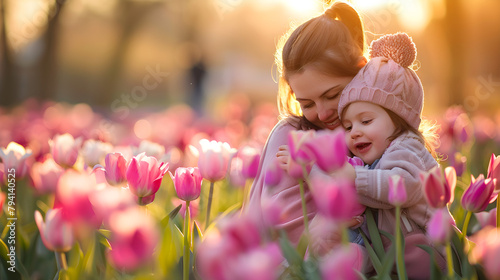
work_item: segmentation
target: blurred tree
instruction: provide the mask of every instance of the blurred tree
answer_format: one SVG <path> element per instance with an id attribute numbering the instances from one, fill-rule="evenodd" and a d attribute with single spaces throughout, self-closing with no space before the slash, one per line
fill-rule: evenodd
<path id="1" fill-rule="evenodd" d="M 148 14 L 161 6 L 165 2 L 161 0 L 155 1 L 145 1 L 123 0 L 119 2 L 119 26 L 121 26 L 120 35 L 114 52 L 105 71 L 100 89 L 100 93 L 95 101 L 96 104 L 107 106 L 111 104 L 116 92 L 118 91 L 118 82 L 120 77 L 121 71 L 124 67 L 126 60 L 127 52 L 132 41 L 134 35 L 140 26 L 141 22 L 145 19 Z"/>
<path id="2" fill-rule="evenodd" d="M 464 50 L 465 26 L 464 22 L 466 18 L 463 12 L 463 4 L 461 0 L 446 0 L 445 34 L 444 35 L 447 41 L 447 44 L 450 56 L 450 61 L 448 70 L 449 76 L 447 82 L 448 95 L 449 97 L 447 105 L 462 104 L 465 97 L 464 89 L 465 89 L 464 60 L 465 56 Z"/>
<path id="3" fill-rule="evenodd" d="M 17 100 L 16 95 L 17 96 L 16 80 L 17 68 L 14 63 L 13 59 L 13 55 L 9 46 L 7 38 L 6 17 L 6 0 L 0 0 L 1 35 L 1 46 L 0 46 L 2 54 L 1 57 L 2 64 L 1 69 L 2 76 L 0 80 L 1 84 L 0 104 L 6 106 L 10 106 L 16 103 Z"/>
<path id="4" fill-rule="evenodd" d="M 66 0 L 54 0 L 51 6 L 54 5 L 51 12 L 47 13 L 47 24 L 45 32 L 42 36 L 42 40 L 44 44 L 42 54 L 37 67 L 38 88 L 35 87 L 36 91 L 29 96 L 36 96 L 41 100 L 52 100 L 56 97 L 57 73 L 58 69 L 57 65 L 58 39 L 58 31 L 61 13 Z"/>

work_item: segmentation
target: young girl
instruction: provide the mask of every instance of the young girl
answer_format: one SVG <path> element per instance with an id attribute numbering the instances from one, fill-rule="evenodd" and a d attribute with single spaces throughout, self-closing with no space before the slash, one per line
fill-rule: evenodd
<path id="1" fill-rule="evenodd" d="M 388 200 L 388 181 L 391 175 L 400 175 L 404 180 L 408 199 L 402 206 L 401 229 L 405 238 L 405 261 L 408 275 L 413 279 L 428 279 L 430 271 L 430 255 L 415 245 L 432 245 L 425 234 L 428 222 L 434 210 L 428 206 L 423 193 L 419 173 L 428 171 L 437 165 L 432 147 L 420 131 L 424 95 L 422 86 L 416 73 L 408 67 L 415 61 L 416 49 L 408 34 L 399 33 L 384 36 L 372 43 L 370 54 L 371 59 L 344 90 L 340 98 L 338 110 L 342 125 L 346 132 L 346 141 L 349 149 L 354 156 L 361 158 L 366 165 L 353 167 L 349 165 L 337 172 L 354 180 L 359 202 L 375 210 L 379 230 L 394 234 L 395 222 L 395 208 Z M 438 254 L 438 265 L 444 269 L 444 259 Z M 390 244 L 388 240 L 384 240 L 384 247 L 388 248 Z"/>

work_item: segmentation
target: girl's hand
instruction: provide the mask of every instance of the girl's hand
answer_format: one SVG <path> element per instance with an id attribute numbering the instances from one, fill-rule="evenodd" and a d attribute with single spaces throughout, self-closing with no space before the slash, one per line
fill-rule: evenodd
<path id="1" fill-rule="evenodd" d="M 283 145 L 281 146 L 280 146 L 276 156 L 278 159 L 280 167 L 284 170 L 287 171 L 288 162 L 290 157 L 290 154 L 287 145 Z"/>

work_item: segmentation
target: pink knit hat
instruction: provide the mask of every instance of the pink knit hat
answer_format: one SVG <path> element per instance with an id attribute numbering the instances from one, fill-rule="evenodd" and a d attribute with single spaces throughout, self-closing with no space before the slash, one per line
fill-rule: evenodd
<path id="1" fill-rule="evenodd" d="M 343 91 L 339 103 L 338 111 L 341 118 L 342 112 L 348 104 L 358 101 L 365 101 L 374 103 L 392 111 L 401 117 L 411 126 L 418 130 L 421 120 L 420 116 L 423 108 L 423 89 L 420 80 L 414 71 L 408 67 L 413 63 L 416 57 L 416 48 L 410 37 L 405 33 L 397 33 L 384 36 L 372 42 L 370 53 L 370 60 L 358 73 Z"/>

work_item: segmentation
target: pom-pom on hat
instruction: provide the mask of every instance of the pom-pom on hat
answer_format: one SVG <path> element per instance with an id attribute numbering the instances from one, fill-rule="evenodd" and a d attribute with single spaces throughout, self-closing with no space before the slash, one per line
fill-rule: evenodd
<path id="1" fill-rule="evenodd" d="M 414 71 L 408 67 L 412 65 L 416 57 L 416 48 L 410 37 L 405 33 L 398 33 L 386 35 L 372 42 L 370 49 L 370 60 L 358 73 L 343 91 L 339 103 L 338 112 L 342 119 L 342 112 L 348 104 L 358 101 L 364 101 L 374 103 L 392 111 L 401 117 L 411 126 L 418 130 L 421 120 L 421 114 L 423 107 L 423 89 L 420 80 Z"/>

